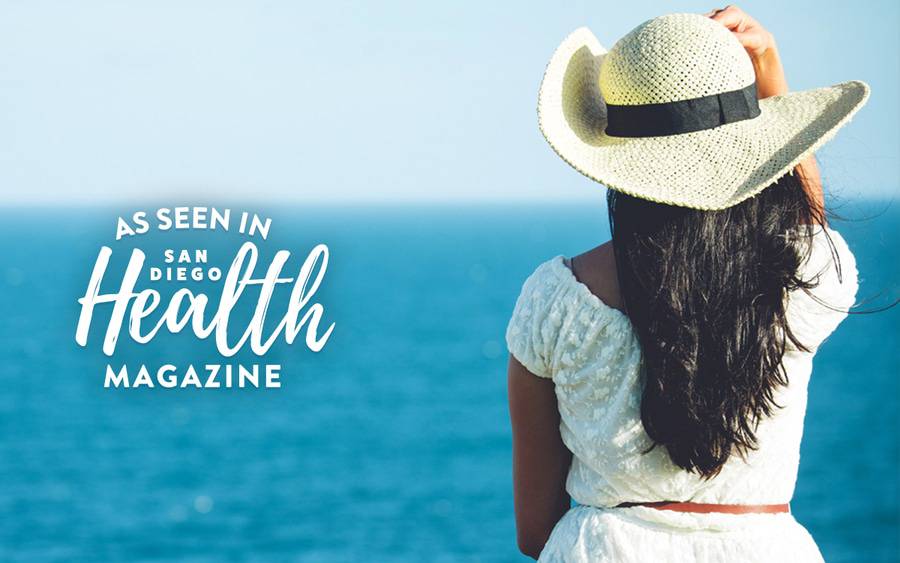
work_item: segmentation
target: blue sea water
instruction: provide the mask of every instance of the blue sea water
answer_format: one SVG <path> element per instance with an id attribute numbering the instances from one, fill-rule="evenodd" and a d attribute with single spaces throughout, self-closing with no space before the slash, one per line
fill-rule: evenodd
<path id="1" fill-rule="evenodd" d="M 276 345 L 263 362 L 282 364 L 281 389 L 103 389 L 102 330 L 110 308 L 100 309 L 86 349 L 74 343 L 79 304 L 100 246 L 110 245 L 118 277 L 131 247 L 141 246 L 156 263 L 163 248 L 208 248 L 211 262 L 227 265 L 243 238 L 235 233 L 167 232 L 114 242 L 115 218 L 152 205 L 125 208 L 11 209 L 0 211 L 0 288 L 0 559 L 7 561 L 517 561 L 511 494 L 510 435 L 505 398 L 505 326 L 523 280 L 537 264 L 557 254 L 574 254 L 608 239 L 605 210 L 581 206 L 341 207 L 247 208 L 273 218 L 270 236 L 261 246 L 263 264 L 279 249 L 291 249 L 299 261 L 316 243 L 328 243 L 332 258 L 323 284 L 315 297 L 336 327 L 324 350 L 315 355 L 300 342 Z M 791 509 L 817 540 L 827 561 L 896 561 L 900 547 L 898 311 L 851 316 L 819 351 L 812 379 L 799 479 Z M 883 304 L 897 294 L 900 212 L 895 204 L 876 202 L 842 208 L 849 217 L 874 216 L 866 221 L 833 223 L 856 253 L 861 273 L 860 298 L 888 292 L 869 305 Z M 247 352 L 228 360 L 217 357 L 212 343 L 180 333 L 137 346 L 123 334 L 112 362 L 133 365 L 262 362 Z"/>

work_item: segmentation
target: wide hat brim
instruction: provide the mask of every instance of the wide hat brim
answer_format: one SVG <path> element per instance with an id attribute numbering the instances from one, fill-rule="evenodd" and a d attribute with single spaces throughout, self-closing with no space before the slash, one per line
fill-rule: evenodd
<path id="1" fill-rule="evenodd" d="M 606 134 L 606 107 L 599 88 L 599 73 L 606 51 L 587 28 L 580 28 L 567 37 L 555 52 L 547 67 L 540 89 L 538 108 L 539 124 L 543 135 L 558 155 L 582 174 L 612 189 L 654 202 L 705 210 L 725 209 L 755 195 L 789 172 L 832 137 L 868 99 L 869 87 L 862 81 L 850 81 L 827 87 L 789 93 L 759 100 L 760 113 L 757 117 L 694 132 L 656 137 L 614 137 Z"/>

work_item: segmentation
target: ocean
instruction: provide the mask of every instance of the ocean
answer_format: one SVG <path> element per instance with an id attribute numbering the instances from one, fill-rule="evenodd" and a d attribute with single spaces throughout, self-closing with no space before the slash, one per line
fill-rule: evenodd
<path id="1" fill-rule="evenodd" d="M 232 359 L 218 356 L 212 341 L 165 333 L 140 346 L 123 331 L 112 359 L 100 351 L 110 307 L 98 308 L 85 348 L 74 341 L 80 306 L 100 246 L 113 249 L 110 272 L 121 272 L 131 248 L 139 246 L 157 263 L 164 248 L 209 249 L 210 261 L 226 268 L 244 237 L 234 232 L 155 232 L 115 242 L 116 218 L 154 205 L 124 207 L 1 210 L 0 321 L 0 559 L 7 561 L 519 561 L 513 519 L 504 331 L 522 282 L 539 263 L 558 254 L 575 254 L 609 239 L 605 209 L 581 205 L 284 207 L 236 206 L 273 219 L 267 240 L 258 242 L 263 264 L 279 249 L 291 249 L 294 268 L 317 243 L 328 244 L 331 260 L 314 300 L 323 306 L 323 328 L 335 322 L 333 332 L 321 352 L 308 350 L 301 335 L 291 347 L 279 341 L 262 360 L 244 349 Z M 883 313 L 851 315 L 819 351 L 812 376 L 799 479 L 791 510 L 817 541 L 827 561 L 897 561 L 900 550 L 900 420 L 897 357 L 900 314 L 897 308 Z M 864 202 L 840 208 L 853 221 L 833 222 L 856 254 L 861 274 L 860 298 L 875 298 L 862 308 L 882 305 L 897 295 L 900 210 L 895 202 Z M 280 388 L 104 388 L 104 368 L 107 363 L 135 365 L 280 364 Z M 191 282 L 184 287 L 205 288 L 212 282 Z"/>

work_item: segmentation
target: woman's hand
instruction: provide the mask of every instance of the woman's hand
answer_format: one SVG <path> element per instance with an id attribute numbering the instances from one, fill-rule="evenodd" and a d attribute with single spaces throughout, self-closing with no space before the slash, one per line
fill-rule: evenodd
<path id="1" fill-rule="evenodd" d="M 765 55 L 769 48 L 774 47 L 774 37 L 755 20 L 736 6 L 730 5 L 725 8 L 711 11 L 705 15 L 721 23 L 734 33 L 751 57 L 761 58 Z"/>
<path id="2" fill-rule="evenodd" d="M 758 95 L 760 99 L 787 93 L 788 87 L 773 35 L 754 19 L 736 6 L 730 5 L 724 8 L 712 11 L 704 15 L 722 24 L 734 34 L 749 55 L 755 69 Z"/>
<path id="3" fill-rule="evenodd" d="M 730 5 L 722 9 L 714 10 L 704 15 L 721 23 L 734 34 L 749 55 L 755 70 L 758 98 L 762 99 L 788 93 L 788 86 L 773 35 L 754 19 L 736 6 Z M 824 198 L 820 174 L 814 155 L 810 155 L 795 168 L 795 172 L 799 175 L 813 207 L 823 224 L 827 224 L 825 217 Z"/>

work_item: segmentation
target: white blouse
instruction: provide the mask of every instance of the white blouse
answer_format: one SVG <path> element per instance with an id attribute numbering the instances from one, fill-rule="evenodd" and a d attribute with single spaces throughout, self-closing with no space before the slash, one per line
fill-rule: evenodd
<path id="1" fill-rule="evenodd" d="M 574 455 L 567 481 L 567 491 L 578 504 L 596 507 L 612 507 L 622 502 L 675 501 L 739 504 L 777 504 L 791 501 L 798 471 L 809 378 L 816 349 L 847 315 L 846 311 L 854 302 L 858 286 L 856 260 L 840 233 L 828 227 L 817 227 L 810 258 L 804 265 L 804 279 L 818 276 L 819 284 L 810 295 L 800 289 L 788 296 L 787 315 L 790 327 L 811 352 L 789 349 L 783 360 L 790 384 L 777 390 L 774 401 L 787 406 L 761 422 L 756 433 L 760 448 L 748 453 L 747 463 L 734 454 L 717 477 L 707 481 L 674 465 L 661 445 L 646 454 L 640 453 L 652 443 L 643 428 L 640 415 L 641 388 L 639 378 L 641 355 L 638 341 L 626 314 L 605 304 L 576 279 L 560 255 L 540 265 L 524 283 L 506 333 L 508 349 L 531 373 L 554 381 L 561 421 L 561 438 Z M 833 262 L 832 249 L 823 233 L 827 230 L 840 261 L 840 276 Z"/>

